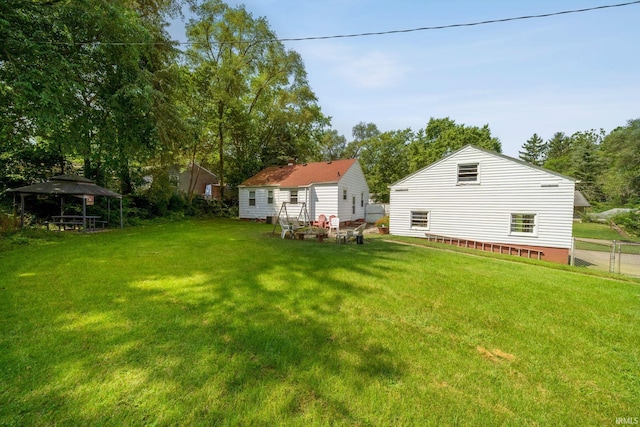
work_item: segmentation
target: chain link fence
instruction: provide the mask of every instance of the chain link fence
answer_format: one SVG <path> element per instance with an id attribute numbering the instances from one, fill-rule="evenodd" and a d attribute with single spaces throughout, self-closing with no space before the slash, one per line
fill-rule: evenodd
<path id="1" fill-rule="evenodd" d="M 592 239 L 574 238 L 573 243 L 571 260 L 571 264 L 580 267 L 596 269 L 608 272 L 632 276 L 640 277 L 640 244 L 612 240 L 614 241 Z"/>

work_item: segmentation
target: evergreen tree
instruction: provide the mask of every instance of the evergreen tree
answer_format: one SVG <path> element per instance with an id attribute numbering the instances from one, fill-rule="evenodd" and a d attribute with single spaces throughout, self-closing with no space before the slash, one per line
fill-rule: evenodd
<path id="1" fill-rule="evenodd" d="M 524 151 L 519 151 L 519 158 L 524 161 L 533 164 L 537 166 L 541 166 L 544 162 L 545 152 L 545 144 L 542 138 L 535 133 L 534 133 L 532 137 L 526 141 L 526 142 L 522 147 Z"/>

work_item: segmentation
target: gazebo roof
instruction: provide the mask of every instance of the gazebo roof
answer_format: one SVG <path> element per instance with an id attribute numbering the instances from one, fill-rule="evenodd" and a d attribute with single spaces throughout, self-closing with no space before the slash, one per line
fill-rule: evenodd
<path id="1" fill-rule="evenodd" d="M 48 181 L 43 183 L 39 183 L 8 190 L 10 192 L 30 194 L 77 195 L 92 195 L 121 198 L 120 194 L 99 186 L 89 179 L 75 175 L 62 175 L 53 177 Z"/>

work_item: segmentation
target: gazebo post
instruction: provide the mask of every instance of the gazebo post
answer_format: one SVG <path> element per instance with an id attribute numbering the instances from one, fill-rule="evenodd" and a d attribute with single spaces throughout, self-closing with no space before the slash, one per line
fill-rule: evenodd
<path id="1" fill-rule="evenodd" d="M 86 208 L 87 204 L 86 199 L 87 196 L 85 195 L 82 196 L 83 206 L 83 231 L 87 232 L 87 227 Z"/>
<path id="2" fill-rule="evenodd" d="M 24 193 L 20 193 L 21 203 L 20 212 L 21 228 L 24 228 Z"/>

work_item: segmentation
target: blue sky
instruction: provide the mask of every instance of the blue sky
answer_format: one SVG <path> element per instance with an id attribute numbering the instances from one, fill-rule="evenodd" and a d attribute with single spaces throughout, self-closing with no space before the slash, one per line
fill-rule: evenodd
<path id="1" fill-rule="evenodd" d="M 449 117 L 461 124 L 477 126 L 488 124 L 493 134 L 501 140 L 504 154 L 516 157 L 524 142 L 536 132 L 546 141 L 556 132 L 571 133 L 602 128 L 607 132 L 640 116 L 640 4 L 580 13 L 478 26 L 355 38 L 285 42 L 285 46 L 300 53 L 305 63 L 309 82 L 325 115 L 332 116 L 332 127 L 351 141 L 353 126 L 360 122 L 375 123 L 381 131 L 424 128 L 430 117 Z M 254 17 L 265 16 L 279 38 L 293 38 L 386 31 L 455 24 L 557 12 L 620 3 L 624 0 L 542 0 L 536 1 L 458 0 L 245 0 L 227 2 L 231 5 L 243 4 Z M 182 29 L 175 24 L 170 30 L 175 39 L 184 40 Z"/>

